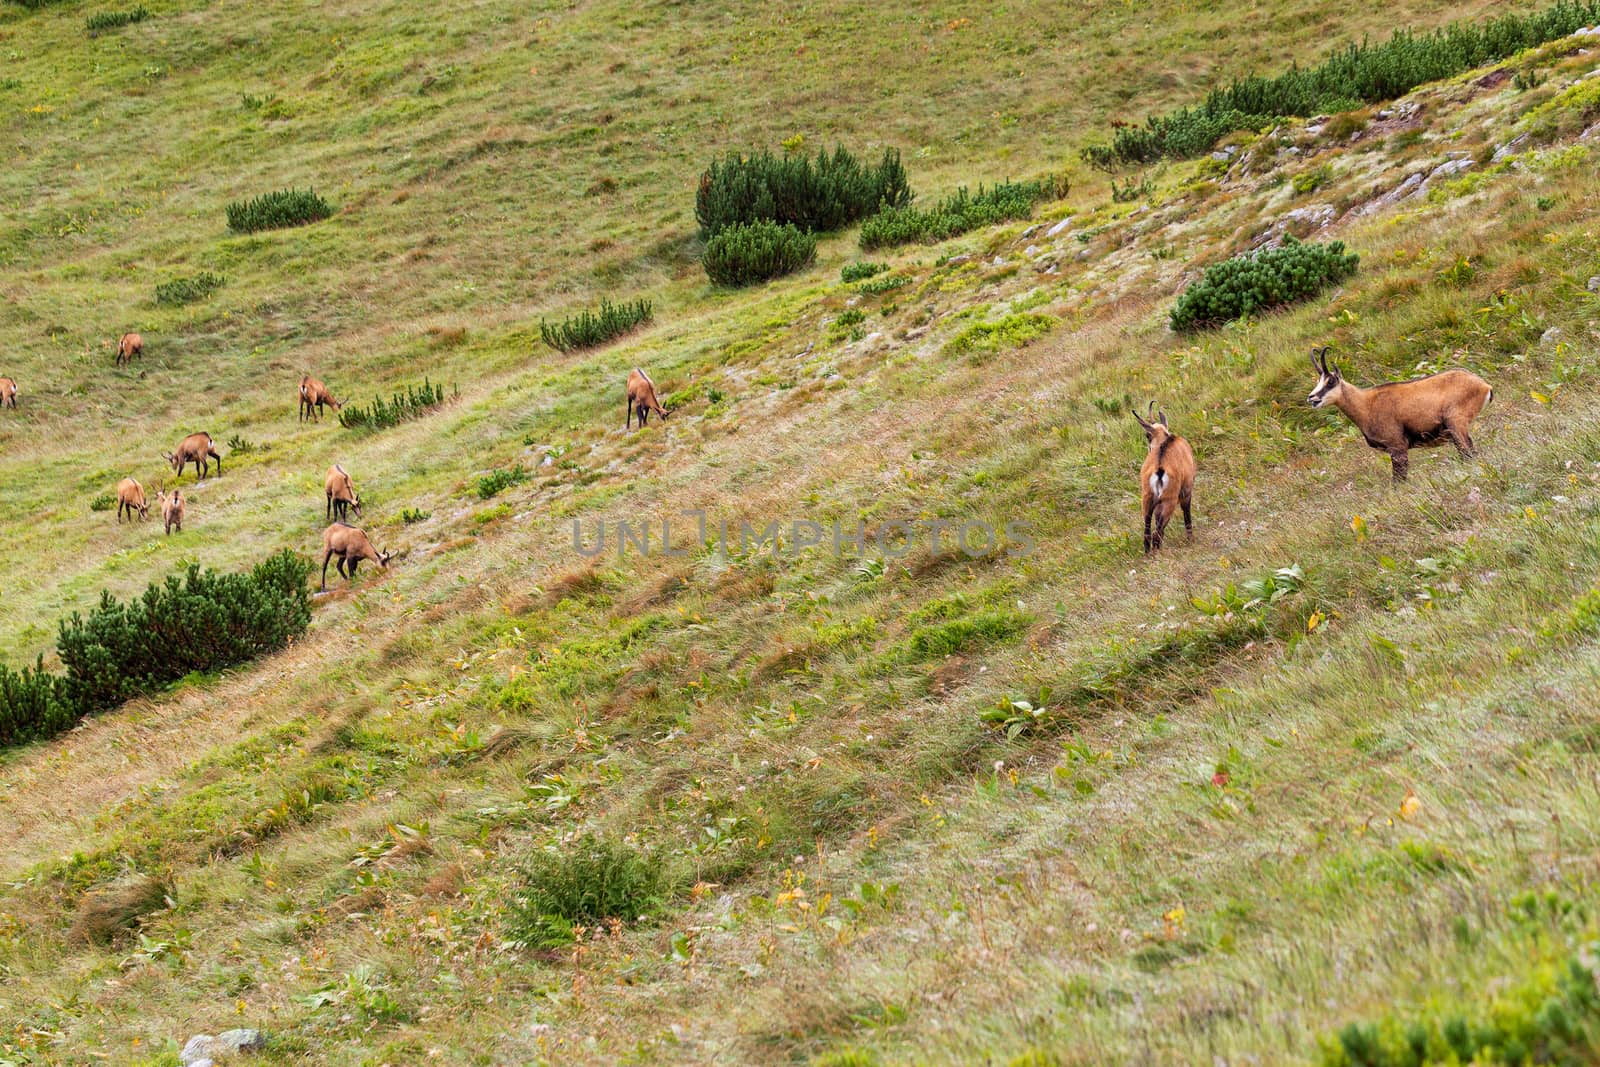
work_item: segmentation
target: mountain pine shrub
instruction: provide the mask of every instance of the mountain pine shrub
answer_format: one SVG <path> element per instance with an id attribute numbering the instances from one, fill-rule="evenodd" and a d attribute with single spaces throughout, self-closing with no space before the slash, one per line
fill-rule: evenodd
<path id="1" fill-rule="evenodd" d="M 792 224 L 761 221 L 725 227 L 707 243 L 702 262 L 708 276 L 716 284 L 733 287 L 750 285 L 794 272 L 809 265 L 815 258 L 817 238 Z"/>
<path id="2" fill-rule="evenodd" d="M 151 692 L 192 672 L 222 669 L 281 648 L 308 628 L 311 613 L 307 589 L 310 563 L 292 552 L 282 551 L 243 574 L 222 574 L 191 564 L 181 579 L 175 575 L 149 587 L 142 596 L 123 605 L 107 591 L 86 619 L 77 613 L 59 623 L 57 651 L 65 672 L 61 676 L 44 671 L 42 655 L 33 667 L 16 672 L 0 664 L 0 748 L 47 738 L 66 730 L 91 713 Z"/>
<path id="3" fill-rule="evenodd" d="M 831 156 L 820 149 L 815 159 L 805 156 L 776 156 L 766 150 L 746 155 L 730 152 L 723 160 L 713 161 L 701 177 L 696 196 L 696 215 L 703 237 L 711 239 L 727 227 L 765 221 L 791 224 L 810 233 L 841 229 L 884 208 L 902 207 L 913 199 L 904 167 L 896 150 L 886 149 L 877 166 L 864 165 L 840 145 Z"/>
<path id="4" fill-rule="evenodd" d="M 226 211 L 229 229 L 237 233 L 247 233 L 305 225 L 328 218 L 334 213 L 332 207 L 311 189 L 302 191 L 291 188 L 268 193 L 246 202 L 232 202 L 227 205 Z"/>
<path id="5" fill-rule="evenodd" d="M 142 21 L 149 17 L 149 11 L 141 5 L 131 10 L 99 12 L 86 17 L 85 26 L 88 35 L 92 37 Z"/>
<path id="6" fill-rule="evenodd" d="M 1209 267 L 1201 278 L 1182 292 L 1170 313 L 1171 328 L 1182 333 L 1213 326 L 1313 295 L 1328 285 L 1355 273 L 1360 259 L 1355 253 L 1346 253 L 1343 243 L 1303 244 L 1287 235 L 1281 247 L 1239 256 Z"/>
<path id="7" fill-rule="evenodd" d="M 845 265 L 841 270 L 841 282 L 850 283 L 865 280 L 889 270 L 890 266 L 886 263 L 867 261 L 862 261 Z"/>
<path id="8" fill-rule="evenodd" d="M 1068 189 L 1067 181 L 1048 178 L 1037 181 L 1001 183 L 987 190 L 981 186 L 975 195 L 964 187 L 927 210 L 911 205 L 883 210 L 862 224 L 859 240 L 864 251 L 916 242 L 934 243 L 984 226 L 1031 216 L 1035 202 L 1063 197 Z"/>
<path id="9" fill-rule="evenodd" d="M 180 306 L 200 301 L 225 284 L 225 279 L 220 275 L 209 272 L 203 272 L 192 277 L 182 278 L 158 284 L 155 289 L 156 303 L 171 306 Z"/>
<path id="10" fill-rule="evenodd" d="M 376 397 L 368 406 L 346 404 L 338 413 L 340 425 L 345 428 L 366 431 L 385 429 L 421 416 L 446 400 L 444 386 L 431 384 L 426 377 L 422 387 L 409 386 L 404 394 L 396 392 L 388 402 Z"/>
<path id="11" fill-rule="evenodd" d="M 642 299 L 632 303 L 614 305 L 603 298 L 597 313 L 586 309 L 554 326 L 541 319 L 540 328 L 542 341 L 564 353 L 598 346 L 626 333 L 652 318 L 653 310 L 650 301 Z"/>
<path id="12" fill-rule="evenodd" d="M 1147 118 L 1145 125 L 1123 124 L 1114 129 L 1110 144 L 1090 145 L 1081 151 L 1085 161 L 1096 167 L 1149 164 L 1164 158 L 1192 158 L 1210 150 L 1219 138 L 1236 131 L 1261 128 L 1289 115 L 1303 117 L 1354 110 L 1363 105 L 1395 99 L 1423 84 L 1457 75 L 1600 22 L 1600 0 L 1559 0 L 1554 6 L 1536 14 L 1507 13 L 1479 23 L 1456 22 L 1425 35 L 1398 29 L 1387 42 L 1353 44 L 1329 54 L 1320 64 L 1303 69 L 1297 66 L 1274 77 L 1253 76 L 1212 91 L 1201 105 Z"/>

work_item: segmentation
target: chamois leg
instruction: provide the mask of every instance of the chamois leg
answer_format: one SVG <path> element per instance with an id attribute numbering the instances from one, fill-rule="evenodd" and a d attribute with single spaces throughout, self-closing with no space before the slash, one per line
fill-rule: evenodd
<path id="1" fill-rule="evenodd" d="M 327 494 L 326 498 L 325 515 L 325 521 L 331 521 L 333 510 L 333 499 L 331 494 Z"/>
<path id="2" fill-rule="evenodd" d="M 122 524 L 123 520 L 123 513 L 126 506 L 125 502 L 119 501 L 117 511 L 117 520 L 118 524 Z"/>
<path id="3" fill-rule="evenodd" d="M 1475 446 L 1467 429 L 1459 423 L 1452 421 L 1447 424 L 1447 430 L 1460 455 L 1464 459 L 1470 459 L 1474 457 L 1476 452 Z"/>
<path id="4" fill-rule="evenodd" d="M 1191 510 L 1192 494 L 1186 490 L 1180 497 L 1180 503 L 1183 515 L 1186 535 L 1186 539 L 1191 542 L 1193 537 Z"/>
<path id="5" fill-rule="evenodd" d="M 1158 506 L 1155 513 L 1155 527 L 1153 535 L 1153 549 L 1158 550 L 1163 546 L 1165 529 L 1169 522 L 1174 509 L 1170 505 L 1165 506 Z M 1168 502 L 1162 501 L 1164 505 Z"/>
<path id="6" fill-rule="evenodd" d="M 1409 462 L 1408 449 L 1402 448 L 1389 452 L 1392 464 L 1392 478 L 1395 483 L 1407 481 Z"/>
<path id="7" fill-rule="evenodd" d="M 633 402 L 630 396 L 627 401 L 627 414 L 625 420 L 625 432 L 631 429 L 631 422 L 633 414 Z"/>
<path id="8" fill-rule="evenodd" d="M 325 554 L 321 572 L 321 582 L 320 587 L 321 591 L 326 591 L 326 572 L 329 561 L 333 554 L 332 549 L 327 549 Z"/>
<path id="9" fill-rule="evenodd" d="M 1152 538 L 1151 523 L 1152 511 L 1148 506 L 1144 510 L 1143 520 L 1144 520 L 1143 542 L 1144 552 L 1149 553 L 1152 548 Z"/>
<path id="10" fill-rule="evenodd" d="M 356 576 L 357 567 L 362 557 L 357 557 L 350 560 L 347 565 L 348 569 L 348 577 L 352 582 Z"/>
<path id="11" fill-rule="evenodd" d="M 222 463 L 220 455 L 214 452 L 215 451 L 208 451 L 209 458 L 215 458 L 218 469 L 218 475 L 222 475 Z"/>

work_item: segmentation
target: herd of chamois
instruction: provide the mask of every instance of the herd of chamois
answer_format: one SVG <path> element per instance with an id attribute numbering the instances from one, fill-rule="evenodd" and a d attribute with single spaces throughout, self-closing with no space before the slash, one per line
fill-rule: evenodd
<path id="1" fill-rule="evenodd" d="M 1313 409 L 1332 404 L 1355 424 L 1369 445 L 1390 455 L 1393 481 L 1402 482 L 1408 475 L 1410 449 L 1452 442 L 1465 459 L 1474 455 L 1471 424 L 1494 394 L 1489 384 L 1471 371 L 1455 368 L 1421 378 L 1363 389 L 1346 382 L 1324 346 L 1311 352 L 1311 366 L 1318 379 L 1306 401 Z M 1161 549 L 1167 527 L 1177 509 L 1182 511 L 1187 539 L 1193 540 L 1192 499 L 1198 464 L 1189 442 L 1169 429 L 1166 415 L 1151 401 L 1145 415 L 1133 412 L 1149 446 L 1139 472 L 1145 553 Z M 335 560 L 338 573 L 350 582 L 364 559 L 386 570 L 394 553 L 376 550 L 365 531 L 348 523 L 349 512 L 362 517 L 361 503 L 349 473 L 337 462 L 325 474 L 325 520 L 320 588 L 325 591 L 328 563 Z M 209 432 L 196 432 L 185 437 L 172 452 L 161 452 L 178 476 L 193 463 L 197 482 L 208 477 L 213 459 L 220 477 L 223 461 Z M 653 412 L 665 420 L 670 412 L 660 403 L 650 376 L 636 366 L 625 382 L 626 410 L 625 429 L 631 429 L 635 414 L 642 429 Z M 324 407 L 342 408 L 324 382 L 305 374 L 298 387 L 299 421 L 319 421 Z M 143 486 L 130 476 L 116 486 L 117 522 L 147 519 L 149 507 Z M 182 530 L 186 502 L 180 490 L 158 487 L 158 499 L 166 534 Z M 117 340 L 116 357 L 119 366 L 143 354 L 144 340 L 132 331 Z M 11 377 L 0 377 L 0 408 L 17 406 L 18 384 Z"/>

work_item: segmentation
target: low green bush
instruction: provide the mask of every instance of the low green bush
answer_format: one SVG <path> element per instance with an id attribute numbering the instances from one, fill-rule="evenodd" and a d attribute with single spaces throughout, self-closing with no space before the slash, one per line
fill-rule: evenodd
<path id="1" fill-rule="evenodd" d="M 716 284 L 733 287 L 750 285 L 794 272 L 807 266 L 815 259 L 816 237 L 793 225 L 763 221 L 746 225 L 734 224 L 723 229 L 707 243 L 702 262 L 708 276 Z"/>
<path id="2" fill-rule="evenodd" d="M 143 21 L 150 16 L 148 10 L 142 5 L 130 10 L 98 12 L 87 17 L 85 21 L 86 31 L 91 37 L 132 24 Z"/>
<path id="3" fill-rule="evenodd" d="M 713 162 L 703 174 L 696 194 L 696 217 L 703 237 L 712 238 L 728 227 L 767 221 L 792 224 L 808 232 L 837 230 L 882 209 L 908 205 L 912 196 L 898 151 L 887 148 L 877 166 L 863 165 L 841 145 L 830 155 L 820 149 L 814 160 L 806 156 L 775 156 L 767 150 L 748 154 L 730 153 L 722 160 Z"/>
<path id="4" fill-rule="evenodd" d="M 402 508 L 400 516 L 402 522 L 407 525 L 411 525 L 425 521 L 431 517 L 431 512 L 409 507 Z"/>
<path id="5" fill-rule="evenodd" d="M 653 318 L 651 301 L 641 299 L 635 302 L 615 305 L 602 298 L 599 312 L 586 309 L 554 326 L 541 319 L 540 330 L 544 343 L 564 353 L 576 350 L 595 347 L 624 334 Z"/>
<path id="6" fill-rule="evenodd" d="M 1031 216 L 1035 202 L 1063 197 L 1069 188 L 1064 180 L 1048 178 L 1037 181 L 1000 184 L 988 189 L 981 186 L 975 195 L 964 187 L 926 211 L 913 205 L 883 210 L 863 223 L 859 239 L 860 246 L 867 251 L 915 242 L 934 243 L 985 226 Z"/>
<path id="7" fill-rule="evenodd" d="M 149 586 L 142 596 L 123 605 L 107 591 L 86 618 L 76 612 L 60 622 L 56 649 L 65 674 L 45 673 L 41 657 L 34 667 L 15 672 L 0 664 L 0 747 L 47 738 L 68 728 L 89 714 L 151 692 L 194 672 L 219 670 L 281 648 L 308 628 L 311 614 L 307 588 L 310 564 L 298 555 L 284 550 L 243 574 L 222 574 L 191 564 L 183 574 Z"/>
<path id="8" fill-rule="evenodd" d="M 302 190 L 291 189 L 269 192 L 246 202 L 232 202 L 227 205 L 226 212 L 229 228 L 237 234 L 301 226 L 331 217 L 333 210 L 329 203 L 310 189 Z"/>
<path id="9" fill-rule="evenodd" d="M 890 270 L 889 264 L 867 261 L 846 264 L 841 270 L 841 282 L 850 283 L 865 280 Z"/>
<path id="10" fill-rule="evenodd" d="M 158 284 L 155 289 L 155 297 L 158 304 L 173 306 L 181 306 L 203 300 L 225 284 L 225 279 L 220 275 L 210 272 L 202 272 L 192 277 L 182 278 Z"/>
<path id="11" fill-rule="evenodd" d="M 523 888 L 514 900 L 509 921 L 510 931 L 516 939 L 537 947 L 556 947 L 572 941 L 576 926 L 592 926 L 611 921 L 630 922 L 656 913 L 672 889 L 672 880 L 657 858 L 613 839 L 587 835 L 573 842 L 537 852 L 523 869 Z"/>
<path id="12" fill-rule="evenodd" d="M 396 392 L 388 402 L 377 397 L 367 406 L 347 404 L 337 414 L 343 428 L 367 431 L 386 429 L 420 416 L 443 403 L 446 398 L 443 386 L 431 384 L 426 377 L 422 387 L 408 386 L 405 393 Z"/>
<path id="13" fill-rule="evenodd" d="M 1169 315 L 1171 327 L 1178 332 L 1202 329 L 1311 296 L 1328 285 L 1355 273 L 1360 259 L 1355 253 L 1346 253 L 1343 243 L 1304 244 L 1288 236 L 1280 247 L 1236 257 L 1210 267 L 1180 295 Z"/>
<path id="14" fill-rule="evenodd" d="M 109 493 L 102 493 L 91 500 L 89 507 L 91 511 L 102 512 L 111 510 L 117 503 L 115 496 Z"/>
<path id="15" fill-rule="evenodd" d="M 481 477 L 476 482 L 476 491 L 479 498 L 486 500 L 491 498 L 507 488 L 526 482 L 530 476 L 530 472 L 518 463 L 513 468 L 497 470 Z"/>

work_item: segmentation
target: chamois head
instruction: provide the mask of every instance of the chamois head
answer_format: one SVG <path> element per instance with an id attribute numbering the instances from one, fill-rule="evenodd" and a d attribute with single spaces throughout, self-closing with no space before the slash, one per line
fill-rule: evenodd
<path id="1" fill-rule="evenodd" d="M 1331 346 L 1324 346 L 1319 349 L 1315 348 L 1311 349 L 1311 363 L 1318 376 L 1316 384 L 1308 397 L 1308 404 L 1315 409 L 1327 403 L 1337 403 L 1338 395 L 1343 383 L 1341 374 L 1336 364 L 1330 364 L 1327 358 L 1327 354 Z"/>
<path id="2" fill-rule="evenodd" d="M 181 459 L 173 453 L 164 451 L 160 453 L 166 461 L 176 470 L 181 472 L 185 461 Z"/>
<path id="3" fill-rule="evenodd" d="M 378 552 L 377 565 L 382 569 L 386 569 L 388 564 L 393 557 L 393 553 L 388 551 Z"/>
<path id="4" fill-rule="evenodd" d="M 1139 423 L 1145 434 L 1147 441 L 1152 444 L 1158 443 L 1162 438 L 1170 435 L 1164 411 L 1157 413 L 1154 399 L 1150 404 L 1145 417 L 1141 417 L 1137 410 L 1133 410 L 1133 415 Z M 1153 421 L 1147 421 L 1147 417 L 1153 417 Z"/>

